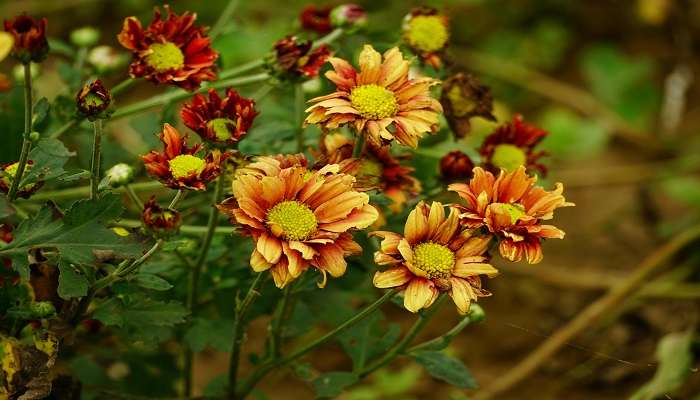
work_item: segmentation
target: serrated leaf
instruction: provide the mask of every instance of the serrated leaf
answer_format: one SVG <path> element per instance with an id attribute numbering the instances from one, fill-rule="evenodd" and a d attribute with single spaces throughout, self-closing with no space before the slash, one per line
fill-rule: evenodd
<path id="1" fill-rule="evenodd" d="M 108 300 L 99 305 L 96 309 L 94 314 L 94 318 L 100 320 L 106 325 L 122 327 L 138 327 L 142 329 L 146 326 L 165 327 L 173 326 L 184 321 L 187 311 L 180 303 L 172 301 L 168 302 L 162 302 L 139 296 L 128 304 L 124 304 L 121 299 L 113 298 Z"/>
<path id="2" fill-rule="evenodd" d="M 43 122 L 47 117 L 50 110 L 50 103 L 46 97 L 41 97 L 36 103 L 33 108 L 34 114 L 32 121 L 32 126 L 35 127 Z"/>
<path id="3" fill-rule="evenodd" d="M 359 378 L 355 374 L 347 372 L 330 372 L 319 376 L 312 383 L 317 396 L 320 397 L 332 398 L 338 396 L 348 387 L 357 382 Z"/>
<path id="4" fill-rule="evenodd" d="M 59 276 L 58 280 L 59 284 L 58 289 L 58 294 L 61 298 L 66 300 L 77 297 L 82 297 L 86 295 L 88 290 L 88 282 L 85 276 L 76 270 L 72 265 L 68 265 L 60 261 L 58 265 L 59 271 Z"/>
<path id="5" fill-rule="evenodd" d="M 0 219 L 6 218 L 15 214 L 15 210 L 7 198 L 5 194 L 0 194 Z"/>
<path id="6" fill-rule="evenodd" d="M 231 337 L 233 329 L 233 321 L 229 320 L 211 320 L 198 318 L 194 321 L 191 328 L 187 332 L 184 337 L 185 341 L 193 351 L 200 352 L 209 347 L 222 352 L 230 352 L 232 345 Z"/>
<path id="7" fill-rule="evenodd" d="M 153 274 L 144 273 L 140 273 L 134 278 L 135 283 L 141 287 L 148 289 L 159 291 L 166 291 L 172 288 L 174 286 L 164 279 L 158 276 Z"/>
<path id="8" fill-rule="evenodd" d="M 411 355 L 417 363 L 424 367 L 429 374 L 434 377 L 460 388 L 468 388 L 473 389 L 478 387 L 477 382 L 463 363 L 459 360 L 453 357 L 447 355 L 441 352 L 431 351 L 420 351 L 412 354 Z"/>
<path id="9" fill-rule="evenodd" d="M 21 183 L 21 187 L 32 184 L 38 181 L 54 179 L 64 174 L 64 166 L 69 158 L 76 154 L 68 150 L 60 140 L 49 138 L 44 138 L 39 141 L 34 148 L 30 151 L 29 158 L 33 163 L 31 167 L 26 170 L 27 172 L 23 177 Z"/>
<path id="10" fill-rule="evenodd" d="M 632 396 L 629 400 L 651 400 L 665 396 L 670 398 L 669 394 L 680 388 L 687 379 L 692 371 L 693 356 L 692 349 L 692 345 L 694 337 L 693 331 L 679 333 L 672 333 L 665 336 L 660 340 L 657 349 L 656 356 L 659 362 L 659 365 L 653 378 L 636 392 Z"/>

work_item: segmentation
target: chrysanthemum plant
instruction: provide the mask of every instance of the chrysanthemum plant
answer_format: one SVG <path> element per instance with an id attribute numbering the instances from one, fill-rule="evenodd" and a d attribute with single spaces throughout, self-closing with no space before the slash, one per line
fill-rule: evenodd
<path id="1" fill-rule="evenodd" d="M 564 237 L 564 232 L 550 223 L 557 208 L 574 205 L 565 200 L 561 183 L 549 191 L 537 185 L 537 175 L 546 173 L 546 160 L 537 145 L 547 133 L 517 117 L 496 129 L 478 149 L 468 149 L 460 139 L 468 134 L 471 118 L 493 119 L 491 92 L 449 58 L 449 18 L 428 7 L 412 10 L 398 29 L 401 46 L 378 49 L 370 43 L 355 49 L 345 42 L 347 35 L 359 35 L 368 18 L 360 6 L 349 4 L 334 9 L 309 7 L 300 15 L 300 31 L 279 40 L 264 58 L 239 65 L 222 65 L 216 39 L 224 32 L 234 6 L 227 8 L 210 31 L 193 12 L 157 7 L 151 22 L 127 16 L 120 32 L 111 32 L 132 58 L 128 67 L 114 55 L 118 51 L 98 46 L 99 31 L 77 30 L 60 53 L 50 52 L 45 20 L 23 15 L 6 21 L 0 39 L 0 58 L 14 59 L 24 67 L 23 90 L 25 123 L 16 159 L 2 163 L 0 303 L 0 399 L 78 398 L 80 391 L 100 399 L 110 391 L 188 398 L 203 391 L 192 383 L 206 348 L 228 353 L 229 364 L 205 391 L 216 398 L 246 399 L 274 371 L 294 371 L 323 397 L 332 397 L 399 358 L 413 359 L 435 377 L 464 389 L 475 384 L 461 360 L 442 352 L 465 327 L 485 317 L 476 300 L 490 295 L 488 281 L 498 275 L 498 263 L 524 260 L 532 265 L 542 260 L 544 239 Z M 75 68 L 64 68 L 66 92 L 36 101 L 31 64 L 75 53 Z M 452 151 L 418 172 L 412 162 L 412 152 L 439 141 L 453 141 Z M 337 363 L 334 370 L 314 366 L 314 353 L 337 341 L 352 362 Z M 449 298 L 456 307 L 439 311 L 456 326 L 433 338 L 420 334 Z M 126 93 L 137 85 L 162 92 L 140 101 L 130 100 Z M 131 127 L 144 141 L 121 135 L 123 117 L 134 117 Z M 415 313 L 413 325 L 403 332 L 391 320 Z M 128 151 L 112 152 L 115 136 Z M 160 124 L 147 130 L 140 118 Z"/>

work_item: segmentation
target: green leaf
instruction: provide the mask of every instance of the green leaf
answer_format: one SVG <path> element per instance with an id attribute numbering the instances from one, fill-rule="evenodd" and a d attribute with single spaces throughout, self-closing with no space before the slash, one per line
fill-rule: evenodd
<path id="1" fill-rule="evenodd" d="M 45 181 L 56 178 L 64 174 L 64 166 L 69 158 L 76 154 L 67 149 L 62 142 L 56 139 L 46 138 L 39 141 L 29 154 L 29 158 L 33 163 L 31 167 L 27 169 L 27 173 L 22 177 L 21 188 L 41 180 Z"/>
<path id="2" fill-rule="evenodd" d="M 158 276 L 153 274 L 144 273 L 140 273 L 134 278 L 135 283 L 141 287 L 148 289 L 159 291 L 166 291 L 174 287 L 169 282 L 162 278 Z"/>
<path id="3" fill-rule="evenodd" d="M 692 345 L 694 337 L 692 331 L 679 333 L 672 333 L 665 336 L 660 340 L 657 348 L 656 355 L 659 365 L 653 378 L 636 392 L 632 396 L 629 400 L 651 400 L 665 396 L 670 398 L 669 394 L 680 388 L 690 375 L 692 371 L 693 361 Z"/>
<path id="4" fill-rule="evenodd" d="M 82 297 L 86 295 L 88 290 L 88 282 L 85 276 L 76 270 L 74 266 L 59 262 L 58 266 L 59 270 L 58 287 L 58 294 L 61 298 L 66 300 L 77 297 Z"/>
<path id="5" fill-rule="evenodd" d="M 3 194 L 0 194 L 0 219 L 6 218 L 15 214 L 15 210 L 7 198 L 7 196 Z"/>
<path id="6" fill-rule="evenodd" d="M 187 312 L 185 308 L 178 302 L 171 301 L 167 302 L 156 301 L 139 295 L 127 304 L 123 303 L 121 299 L 113 298 L 108 300 L 98 306 L 95 311 L 94 318 L 100 320 L 106 325 L 122 327 L 138 327 L 143 329 L 147 326 L 156 327 L 168 327 L 184 322 Z"/>
<path id="7" fill-rule="evenodd" d="M 318 397 L 325 397 L 332 398 L 340 395 L 344 390 L 346 388 L 356 383 L 359 379 L 355 374 L 347 372 L 329 372 L 318 377 L 312 382 L 315 392 Z"/>
<path id="8" fill-rule="evenodd" d="M 42 124 L 48 115 L 50 110 L 50 103 L 46 97 L 41 97 L 36 103 L 33 108 L 34 114 L 32 121 L 32 126 L 35 127 L 38 125 Z"/>
<path id="9" fill-rule="evenodd" d="M 384 329 L 382 322 L 384 319 L 380 313 L 374 313 L 362 321 L 349 328 L 338 337 L 338 340 L 341 344 L 344 350 L 351 358 L 353 362 L 353 369 L 358 370 L 362 368 L 366 361 L 384 353 L 398 338 L 400 334 L 400 327 L 397 325 L 391 325 L 389 329 Z"/>
<path id="10" fill-rule="evenodd" d="M 461 361 L 453 357 L 447 355 L 441 352 L 431 351 L 420 351 L 411 355 L 418 364 L 422 365 L 431 376 L 444 381 L 454 386 L 461 388 L 468 388 L 473 389 L 478 387 L 477 383 L 471 373 Z"/>
<path id="11" fill-rule="evenodd" d="M 542 148 L 548 150 L 554 157 L 583 158 L 595 154 L 604 148 L 608 140 L 608 136 L 605 127 L 601 124 L 593 120 L 583 118 L 568 109 L 555 107 L 547 109 L 540 117 L 539 125 L 550 133 L 542 142 Z"/>
<path id="12" fill-rule="evenodd" d="M 698 208 L 700 208 L 700 180 L 696 178 L 686 177 L 676 177 L 663 182 L 661 187 L 667 194 L 673 198 Z"/>
<path id="13" fill-rule="evenodd" d="M 192 326 L 187 332 L 184 337 L 185 341 L 194 352 L 200 352 L 209 347 L 222 352 L 230 352 L 232 347 L 231 337 L 233 329 L 233 321 L 229 320 L 211 320 L 198 318 L 194 320 Z"/>

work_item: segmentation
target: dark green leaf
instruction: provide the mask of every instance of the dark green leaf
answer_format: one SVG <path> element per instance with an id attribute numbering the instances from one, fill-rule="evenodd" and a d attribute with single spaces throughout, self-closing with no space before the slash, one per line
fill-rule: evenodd
<path id="1" fill-rule="evenodd" d="M 233 321 L 229 320 L 218 320 L 196 319 L 193 323 L 191 328 L 187 332 L 184 338 L 186 343 L 188 343 L 191 349 L 196 352 L 200 352 L 209 347 L 219 351 L 226 352 L 231 351 L 232 344 L 231 337 L 233 329 Z"/>
<path id="2" fill-rule="evenodd" d="M 181 304 L 173 301 L 167 302 L 156 301 L 145 297 L 140 297 L 125 305 L 120 299 L 114 298 L 108 300 L 98 306 L 95 311 L 94 317 L 102 322 L 106 325 L 112 325 L 122 327 L 143 327 L 147 326 L 156 327 L 165 327 L 184 322 L 187 312 Z"/>
<path id="3" fill-rule="evenodd" d="M 418 364 L 422 365 L 431 376 L 444 381 L 454 386 L 462 388 L 469 388 L 473 389 L 478 387 L 477 383 L 469 371 L 460 360 L 440 352 L 432 351 L 420 351 L 411 355 Z"/>
<path id="4" fill-rule="evenodd" d="M 76 270 L 73 265 L 68 265 L 62 262 L 59 262 L 59 280 L 58 293 L 61 298 L 66 299 L 85 296 L 87 294 L 88 286 L 88 282 L 85 276 Z"/>
<path id="5" fill-rule="evenodd" d="M 10 203 L 7 198 L 5 194 L 0 194 L 0 219 L 6 218 L 15 214 L 15 210 L 14 208 Z"/>
<path id="6" fill-rule="evenodd" d="M 139 273 L 135 278 L 135 283 L 144 288 L 149 289 L 160 291 L 166 291 L 174 287 L 169 282 L 162 278 L 158 276 L 153 274 L 143 273 Z"/>
<path id="7" fill-rule="evenodd" d="M 29 158 L 33 163 L 31 167 L 27 169 L 27 173 L 23 176 L 21 184 L 22 188 L 41 180 L 49 180 L 61 176 L 64 172 L 63 168 L 68 159 L 75 154 L 67 149 L 62 142 L 56 139 L 46 138 L 39 141 L 29 154 Z"/>
<path id="8" fill-rule="evenodd" d="M 34 113 L 32 122 L 32 126 L 35 127 L 41 124 L 47 117 L 50 110 L 50 103 L 46 97 L 42 97 L 42 98 L 38 100 L 33 109 Z"/>
<path id="9" fill-rule="evenodd" d="M 313 382 L 313 386 L 317 396 L 320 397 L 326 397 L 331 398 L 340 395 L 344 389 L 352 385 L 358 381 L 357 375 L 347 372 L 331 372 L 318 376 Z"/>

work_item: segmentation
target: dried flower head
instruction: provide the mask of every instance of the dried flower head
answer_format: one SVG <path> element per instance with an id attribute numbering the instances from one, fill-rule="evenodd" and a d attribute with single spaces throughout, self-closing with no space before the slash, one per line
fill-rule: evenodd
<path id="1" fill-rule="evenodd" d="M 439 102 L 430 96 L 430 87 L 440 82 L 430 78 L 409 79 L 408 74 L 410 62 L 404 59 L 398 48 L 389 49 L 383 56 L 370 45 L 365 45 L 359 57 L 360 72 L 356 71 L 347 61 L 333 57 L 329 59 L 335 70 L 326 72 L 326 77 L 336 85 L 337 90 L 328 95 L 312 99 L 308 102 L 315 103 L 305 111 L 309 113 L 304 124 L 317 124 L 326 129 L 332 130 L 346 124 L 352 124 L 358 134 L 367 134 L 370 141 L 379 146 L 395 140 L 402 144 L 415 148 L 423 134 L 437 129 L 438 115 L 443 110 Z"/>
<path id="2" fill-rule="evenodd" d="M 76 96 L 76 102 L 78 111 L 85 117 L 92 121 L 96 119 L 107 118 L 108 116 L 106 112 L 111 104 L 112 98 L 110 93 L 103 85 L 99 79 L 91 83 L 87 84 L 80 90 Z"/>
<path id="3" fill-rule="evenodd" d="M 313 4 L 308 4 L 303 10 L 299 17 L 302 29 L 315 32 L 321 34 L 327 34 L 333 29 L 331 22 L 330 15 L 332 8 L 331 6 L 317 6 Z"/>
<path id="4" fill-rule="evenodd" d="M 440 161 L 440 172 L 443 179 L 449 182 L 454 182 L 454 181 L 470 179 L 472 176 L 472 171 L 474 167 L 474 163 L 468 155 L 459 150 L 454 150 L 442 157 Z"/>
<path id="5" fill-rule="evenodd" d="M 46 36 L 46 30 L 47 22 L 46 18 L 42 18 L 37 21 L 32 17 L 25 15 L 21 15 L 12 19 L 4 21 L 4 30 L 13 36 L 13 46 L 11 54 L 19 61 L 25 64 L 32 62 L 39 63 L 45 59 L 49 51 L 49 45 Z"/>
<path id="6" fill-rule="evenodd" d="M 143 29 L 140 21 L 135 17 L 129 17 L 125 19 L 122 30 L 117 37 L 122 45 L 133 53 L 133 60 L 130 67 L 130 73 L 133 78 L 142 77 L 154 83 L 165 83 L 177 86 L 187 90 L 194 90 L 198 88 L 202 81 L 210 81 L 216 79 L 215 68 L 215 62 L 218 57 L 218 53 L 212 49 L 210 40 L 205 34 L 206 29 L 195 25 L 196 15 L 186 12 L 181 15 L 177 15 L 166 5 L 167 16 L 165 20 L 161 20 L 161 12 L 159 8 L 154 8 L 154 19 L 147 28 Z"/>
<path id="7" fill-rule="evenodd" d="M 163 208 L 159 206 L 154 196 L 151 196 L 149 200 L 145 203 L 142 215 L 142 220 L 145 227 L 156 235 L 159 236 L 166 236 L 177 232 L 181 222 L 181 215 L 177 210 L 169 208 Z"/>
<path id="8" fill-rule="evenodd" d="M 516 114 L 513 118 L 511 123 L 507 123 L 499 127 L 486 137 L 479 150 L 485 168 L 495 173 L 502 169 L 510 172 L 521 166 L 525 166 L 529 172 L 539 172 L 542 176 L 546 175 L 547 169 L 545 165 L 540 163 L 539 159 L 547 153 L 543 151 L 535 151 L 535 147 L 547 136 L 548 132 L 533 125 L 525 123 L 522 116 Z"/>
<path id="9" fill-rule="evenodd" d="M 268 61 L 268 67 L 274 75 L 281 79 L 288 80 L 304 80 L 316 77 L 318 76 L 321 68 L 332 54 L 332 52 L 328 46 L 322 45 L 314 49 L 311 41 L 300 41 L 296 36 L 287 36 L 275 43 L 273 58 Z"/>
<path id="10" fill-rule="evenodd" d="M 182 136 L 174 127 L 166 123 L 163 130 L 160 134 L 160 139 L 164 146 L 163 152 L 152 151 L 141 157 L 149 174 L 170 188 L 177 189 L 206 190 L 206 184 L 219 176 L 224 161 L 229 157 L 229 153 L 222 153 L 218 150 L 212 150 L 202 157 L 198 155 L 202 147 L 201 143 L 191 147 L 187 146 L 187 135 Z"/>
<path id="11" fill-rule="evenodd" d="M 7 194 L 17 173 L 19 162 L 11 163 L 0 164 L 0 168 L 3 173 L 0 177 L 0 192 Z M 40 188 L 44 184 L 43 180 L 38 182 L 27 184 L 18 189 L 17 196 L 23 198 L 28 198 Z M 22 176 L 26 177 L 27 171 L 31 170 L 33 164 L 33 160 L 28 160 L 25 169 L 25 174 Z"/>
<path id="12" fill-rule="evenodd" d="M 440 101 L 445 111 L 445 116 L 456 138 L 463 138 L 470 132 L 471 128 L 470 119 L 476 117 L 480 117 L 490 121 L 496 121 L 493 111 L 493 98 L 489 87 L 479 83 L 478 79 L 469 74 L 465 74 L 460 72 L 449 77 L 443 84 L 443 89 Z"/>
<path id="13" fill-rule="evenodd" d="M 332 10 L 330 16 L 332 24 L 335 27 L 344 29 L 351 33 L 367 26 L 368 20 L 367 13 L 363 7 L 356 4 L 350 3 L 348 4 L 343 4 L 336 7 Z"/>
<path id="14" fill-rule="evenodd" d="M 459 221 L 459 210 L 449 207 L 449 216 L 445 216 L 445 208 L 440 202 L 433 202 L 430 206 L 421 201 L 409 215 L 406 221 L 403 235 L 386 231 L 377 231 L 370 234 L 382 238 L 380 249 L 374 254 L 376 264 L 389 266 L 389 269 L 375 273 L 373 284 L 379 288 L 401 287 L 404 291 L 404 307 L 412 313 L 430 306 L 441 292 L 448 292 L 461 314 L 465 314 L 469 311 L 470 301 L 476 301 L 478 297 L 489 296 L 490 293 L 481 288 L 481 274 L 492 278 L 499 273 L 488 261 L 486 253 L 491 236 L 475 236 L 471 231 L 461 227 Z"/>
<path id="15" fill-rule="evenodd" d="M 420 7 L 412 10 L 404 19 L 402 30 L 402 34 L 403 40 L 413 52 L 419 56 L 421 61 L 437 69 L 443 65 L 444 53 L 449 43 L 449 21 L 446 15 L 440 14 L 436 9 L 429 7 Z"/>
<path id="16" fill-rule="evenodd" d="M 226 92 L 226 96 L 222 99 L 214 89 L 209 89 L 208 98 L 198 93 L 192 98 L 192 102 L 184 105 L 181 111 L 181 116 L 185 125 L 194 131 L 204 140 L 217 145 L 231 145 L 238 142 L 247 133 L 258 113 L 255 109 L 255 101 L 241 96 L 233 89 L 229 88 Z"/>
<path id="17" fill-rule="evenodd" d="M 497 178 L 491 173 L 479 167 L 474 168 L 474 177 L 467 183 L 457 183 L 449 185 L 448 189 L 457 193 L 464 202 L 457 206 L 462 212 L 460 216 L 463 225 L 469 228 L 477 228 L 484 227 L 500 239 L 499 248 L 501 256 L 511 261 L 520 261 L 524 255 L 530 265 L 542 261 L 542 239 L 554 238 L 563 239 L 564 232 L 552 225 L 546 225 L 542 222 L 553 218 L 555 208 L 574 206 L 574 203 L 565 201 L 562 183 L 556 183 L 554 191 L 547 191 L 535 185 L 537 176 L 530 177 L 526 173 L 525 167 L 522 166 L 511 172 L 501 171 Z"/>
<path id="18" fill-rule="evenodd" d="M 343 276 L 347 265 L 345 257 L 362 252 L 361 248 L 353 239 L 350 231 L 368 227 L 377 219 L 377 210 L 369 204 L 369 195 L 353 190 L 354 178 L 350 175 L 339 173 L 339 165 L 328 165 L 317 171 L 307 169 L 299 156 L 265 157 L 259 159 L 237 175 L 232 185 L 233 196 L 222 203 L 218 208 L 230 217 L 232 222 L 240 225 L 244 234 L 252 236 L 256 244 L 250 260 L 251 267 L 257 272 L 270 270 L 276 285 L 281 288 L 298 277 L 311 266 L 323 274 L 319 286 L 324 287 L 328 273 L 333 277 Z"/>

